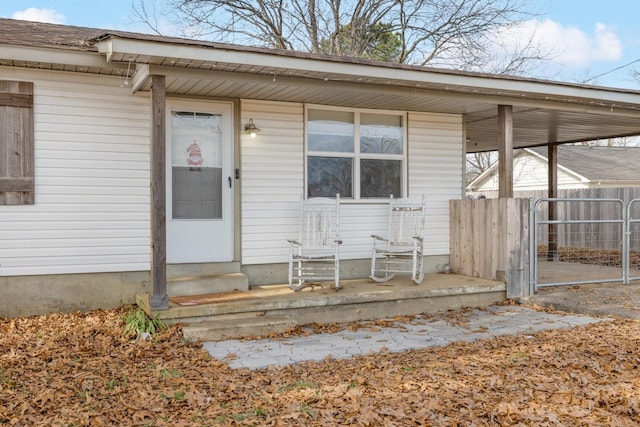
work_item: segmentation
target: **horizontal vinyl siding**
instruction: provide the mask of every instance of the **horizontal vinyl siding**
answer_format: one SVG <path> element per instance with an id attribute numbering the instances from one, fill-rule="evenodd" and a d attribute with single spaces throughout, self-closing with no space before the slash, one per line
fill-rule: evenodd
<path id="1" fill-rule="evenodd" d="M 304 106 L 300 104 L 248 101 L 242 101 L 242 124 L 251 118 L 262 131 L 254 140 L 243 134 L 241 144 L 242 188 L 242 264 L 282 263 L 288 261 L 289 246 L 285 239 L 297 237 L 300 202 L 304 187 Z M 411 194 L 427 194 L 427 254 L 449 254 L 448 199 L 462 197 L 462 122 L 459 116 L 424 114 L 411 114 L 409 122 L 409 186 Z M 341 206 L 341 236 L 344 242 L 341 248 L 341 259 L 369 259 L 372 243 L 371 234 L 385 234 L 387 225 L 388 203 L 353 202 L 345 200 Z"/>
<path id="2" fill-rule="evenodd" d="M 513 187 L 514 191 L 534 190 L 548 190 L 548 167 L 546 161 L 529 154 L 523 154 L 513 159 Z M 559 165 L 557 173 L 558 188 L 588 188 L 587 184 L 582 182 L 573 174 L 567 172 L 566 169 Z M 497 167 L 487 176 L 481 186 L 473 192 L 497 192 L 499 188 L 499 175 Z"/>
<path id="3" fill-rule="evenodd" d="M 35 206 L 0 206 L 0 276 L 54 274 L 148 270 L 150 265 L 150 229 L 149 126 L 150 111 L 148 99 L 129 95 L 129 89 L 119 88 L 119 79 L 66 73 L 54 73 L 23 70 L 19 76 L 19 80 L 34 81 L 35 183 Z M 0 68 L 0 78 L 14 78 L 10 70 Z"/>
<path id="4" fill-rule="evenodd" d="M 425 255 L 432 255 L 449 254 L 449 200 L 462 198 L 463 181 L 462 183 L 464 161 L 463 148 L 462 117 L 455 115 L 410 113 L 408 119 L 409 129 L 408 133 L 409 151 L 409 195 L 426 195 L 427 202 L 425 240 Z"/>
<path id="5" fill-rule="evenodd" d="M 251 118 L 261 131 L 256 138 L 251 138 L 247 135 L 241 135 L 241 164 L 242 260 L 242 264 L 255 264 L 283 262 L 288 261 L 288 244 L 285 239 L 295 237 L 300 201 L 303 193 L 304 177 L 303 152 L 304 130 L 304 110 L 302 104 L 252 101 L 242 100 L 241 122 L 243 126 Z"/>

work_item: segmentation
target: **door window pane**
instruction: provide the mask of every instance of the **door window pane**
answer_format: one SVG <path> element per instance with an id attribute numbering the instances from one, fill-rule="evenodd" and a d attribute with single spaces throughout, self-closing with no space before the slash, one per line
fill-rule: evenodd
<path id="1" fill-rule="evenodd" d="M 204 113 L 188 112 L 173 112 L 171 117 L 172 131 L 171 141 L 172 183 L 172 215 L 174 219 L 222 219 L 222 150 L 221 115 Z"/>
<path id="2" fill-rule="evenodd" d="M 349 158 L 321 157 L 308 157 L 308 169 L 307 173 L 308 185 L 308 197 L 335 197 L 336 193 L 339 193 L 341 197 L 349 198 L 353 197 L 353 160 Z"/>
<path id="3" fill-rule="evenodd" d="M 360 169 L 360 194 L 361 198 L 375 198 L 388 197 L 391 195 L 398 197 L 402 197 L 402 161 L 398 160 L 362 159 L 360 162 L 361 171 Z"/>
<path id="4" fill-rule="evenodd" d="M 174 219 L 222 219 L 222 168 L 214 168 L 172 167 L 172 191 L 173 189 L 172 211 Z"/>

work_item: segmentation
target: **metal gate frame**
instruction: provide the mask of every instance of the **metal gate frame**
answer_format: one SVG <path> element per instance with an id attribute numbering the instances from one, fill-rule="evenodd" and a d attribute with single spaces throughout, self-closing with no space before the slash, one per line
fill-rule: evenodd
<path id="1" fill-rule="evenodd" d="M 632 203 L 640 200 L 640 199 L 635 199 L 629 202 L 625 208 L 623 200 L 619 199 L 563 198 L 541 198 L 530 204 L 531 208 L 530 216 L 531 220 L 530 258 L 531 270 L 530 284 L 532 293 L 542 287 L 599 283 L 618 282 L 629 283 L 629 242 L 630 238 L 629 227 L 629 216 Z M 578 281 L 538 284 L 538 263 L 537 259 L 538 251 L 538 227 L 545 224 L 549 225 L 554 224 L 596 224 L 598 223 L 617 223 L 622 224 L 621 253 L 622 264 L 620 278 L 610 279 L 599 279 Z M 543 220 L 538 217 L 538 208 L 540 204 L 547 202 L 580 202 L 601 203 L 605 202 L 618 204 L 620 208 L 620 218 L 609 220 Z M 633 219 L 631 221 L 640 223 L 640 219 Z"/>
<path id="2" fill-rule="evenodd" d="M 625 265 L 625 284 L 627 284 L 633 280 L 640 280 L 640 276 L 630 276 L 630 265 L 631 247 L 630 243 L 632 231 L 632 224 L 640 224 L 640 218 L 632 218 L 632 206 L 636 203 L 640 203 L 640 199 L 633 199 L 627 204 L 626 215 L 626 227 L 625 240 L 626 248 L 627 252 L 625 257 L 623 257 L 623 265 Z"/>

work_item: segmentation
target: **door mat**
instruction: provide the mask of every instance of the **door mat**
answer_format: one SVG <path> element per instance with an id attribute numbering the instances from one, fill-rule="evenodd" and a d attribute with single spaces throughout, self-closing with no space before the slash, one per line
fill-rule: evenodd
<path id="1" fill-rule="evenodd" d="M 169 300 L 174 303 L 183 306 L 192 306 L 196 305 L 230 301 L 255 298 L 255 296 L 243 291 L 229 291 L 231 292 L 214 293 L 197 295 L 169 297 Z"/>

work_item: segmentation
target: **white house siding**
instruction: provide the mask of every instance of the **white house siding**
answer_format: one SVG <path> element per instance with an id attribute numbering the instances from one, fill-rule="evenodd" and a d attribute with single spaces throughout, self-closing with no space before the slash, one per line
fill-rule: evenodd
<path id="1" fill-rule="evenodd" d="M 244 100 L 242 104 L 242 124 L 251 118 L 262 131 L 254 140 L 243 134 L 241 141 L 242 213 L 242 263 L 246 265 L 288 262 L 289 247 L 286 238 L 296 238 L 300 201 L 304 191 L 304 104 L 253 101 Z M 409 187 L 411 195 L 426 194 L 428 201 L 426 254 L 449 254 L 448 199 L 462 197 L 462 122 L 459 116 L 411 113 L 409 117 Z M 341 259 L 370 258 L 371 233 L 384 233 L 388 204 L 382 203 L 350 202 L 346 199 L 341 206 L 341 236 L 344 242 L 341 248 Z"/>
<path id="2" fill-rule="evenodd" d="M 524 152 L 513 159 L 513 173 L 514 191 L 531 190 L 546 190 L 548 187 L 548 169 L 546 159 Z M 559 165 L 557 174 L 558 184 L 558 188 L 588 188 L 588 183 L 582 182 L 580 178 L 574 174 L 567 172 L 566 168 Z M 474 187 L 474 192 L 485 192 L 498 191 L 499 183 L 499 178 L 498 169 L 494 167 L 493 171 L 482 181 L 478 187 Z"/>
<path id="3" fill-rule="evenodd" d="M 148 270 L 150 265 L 149 121 L 150 112 L 148 99 L 131 96 L 128 88 L 121 88 L 119 78 L 39 71 L 0 69 L 0 78 L 34 82 L 35 180 L 35 204 L 22 206 L 0 206 L 0 276 L 56 274 Z"/>
<path id="4" fill-rule="evenodd" d="M 304 130 L 304 104 L 252 101 L 243 100 L 241 106 L 241 123 L 243 127 L 251 118 L 261 131 L 256 138 L 251 138 L 247 135 L 241 135 L 241 198 L 242 226 L 241 230 L 242 264 L 259 264 L 283 262 L 288 261 L 288 244 L 285 239 L 295 237 L 300 201 L 303 194 L 304 178 L 303 152 Z"/>
<path id="5" fill-rule="evenodd" d="M 441 255 L 450 253 L 449 240 L 449 200 L 462 198 L 463 192 L 463 184 L 462 180 L 464 164 L 463 141 L 463 130 L 462 117 L 458 115 L 415 113 L 409 113 L 408 121 L 409 163 L 409 195 L 418 195 L 425 194 L 427 198 L 427 206 L 425 240 L 425 255 Z"/>

